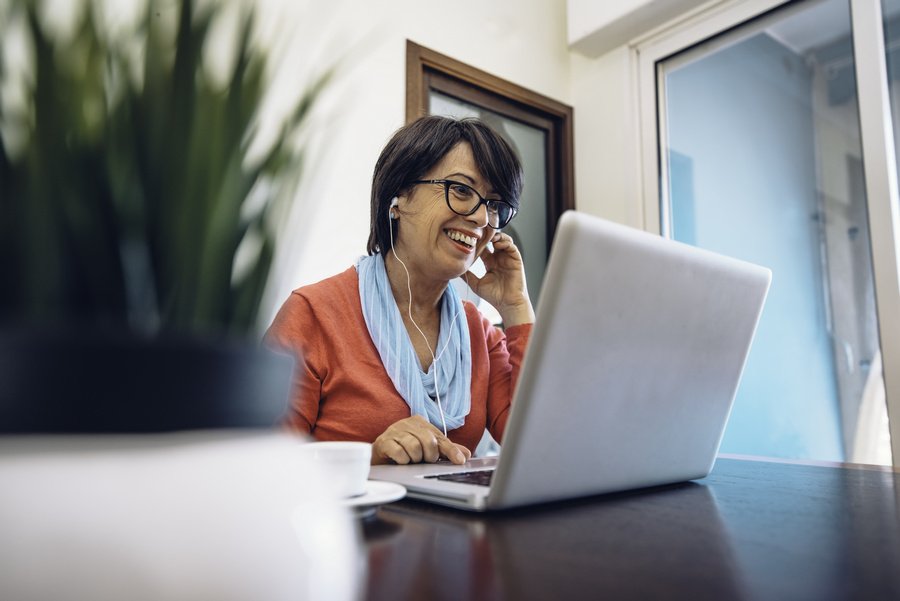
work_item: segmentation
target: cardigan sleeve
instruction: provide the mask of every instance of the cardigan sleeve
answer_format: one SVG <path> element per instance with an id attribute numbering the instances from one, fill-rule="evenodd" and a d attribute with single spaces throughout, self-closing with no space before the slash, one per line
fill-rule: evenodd
<path id="1" fill-rule="evenodd" d="M 327 368 L 321 356 L 323 333 L 308 300 L 295 291 L 282 306 L 264 337 L 264 344 L 277 351 L 287 353 L 295 358 L 290 406 L 284 423 L 292 430 L 309 433 L 315 428 L 322 391 L 322 384 Z"/>
<path id="2" fill-rule="evenodd" d="M 490 365 L 490 374 L 488 386 L 488 428 L 491 434 L 499 443 L 502 439 L 511 405 L 513 395 L 532 328 L 532 324 L 524 324 L 508 328 L 505 332 L 491 325 L 486 323 Z"/>

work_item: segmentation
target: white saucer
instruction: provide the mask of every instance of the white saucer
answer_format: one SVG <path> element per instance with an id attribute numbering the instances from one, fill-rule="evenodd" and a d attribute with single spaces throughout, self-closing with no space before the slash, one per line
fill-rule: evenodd
<path id="1" fill-rule="evenodd" d="M 343 505 L 352 509 L 357 516 L 366 517 L 373 514 L 379 505 L 399 500 L 406 496 L 406 489 L 401 485 L 394 483 L 381 481 L 369 480 L 366 484 L 366 492 L 361 495 L 342 500 Z"/>

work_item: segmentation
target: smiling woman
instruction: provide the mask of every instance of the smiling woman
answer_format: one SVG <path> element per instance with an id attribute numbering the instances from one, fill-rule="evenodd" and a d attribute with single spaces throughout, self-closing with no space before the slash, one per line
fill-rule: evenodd
<path id="1" fill-rule="evenodd" d="M 282 307 L 266 336 L 268 344 L 298 357 L 289 425 L 320 440 L 359 440 L 373 443 L 372 463 L 437 461 L 441 456 L 460 464 L 469 458 L 486 428 L 499 441 L 505 426 L 513 390 L 535 314 L 527 292 L 522 257 L 511 238 L 500 231 L 517 213 L 522 185 L 522 168 L 514 152 L 500 136 L 478 121 L 426 116 L 397 131 L 378 159 L 373 177 L 369 255 L 341 274 L 294 291 Z M 503 319 L 505 332 L 489 324 L 471 302 L 462 302 L 449 281 L 462 276 L 473 292 L 496 307 Z M 487 269 L 481 278 L 468 271 L 479 256 Z"/>

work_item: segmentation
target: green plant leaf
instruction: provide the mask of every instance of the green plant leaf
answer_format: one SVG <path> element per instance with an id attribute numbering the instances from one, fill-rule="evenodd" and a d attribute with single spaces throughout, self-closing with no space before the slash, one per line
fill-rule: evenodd
<path id="1" fill-rule="evenodd" d="M 235 39 L 236 59 L 225 90 L 217 89 L 203 68 L 203 50 L 221 6 L 212 2 L 199 8 L 191 1 L 150 0 L 139 26 L 115 39 L 98 30 L 92 1 L 84 3 L 71 39 L 61 40 L 47 34 L 35 2 L 15 3 L 0 18 L 0 35 L 23 25 L 34 53 L 27 141 L 21 157 L 13 159 L 0 139 L 0 252 L 8 259 L 0 270 L 0 277 L 11 284 L 0 293 L 0 321 L 27 319 L 40 322 L 81 322 L 128 327 L 144 332 L 166 331 L 251 333 L 277 242 L 267 216 L 292 196 L 300 177 L 301 150 L 295 143 L 315 103 L 335 73 L 331 68 L 318 76 L 299 99 L 261 162 L 250 164 L 246 158 L 265 90 L 266 54 L 251 44 L 254 11 L 248 8 Z M 243 239 L 251 232 L 261 240 L 258 255 L 241 278 L 234 278 L 234 260 Z M 242 215 L 248 196 L 261 180 L 276 182 L 254 216 Z M 139 66 L 127 48 L 144 47 Z M 139 67 L 138 81 L 130 75 Z"/>

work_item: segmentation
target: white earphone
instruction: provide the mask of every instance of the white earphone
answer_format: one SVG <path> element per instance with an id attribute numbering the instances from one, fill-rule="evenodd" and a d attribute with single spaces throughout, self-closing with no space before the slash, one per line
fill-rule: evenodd
<path id="1" fill-rule="evenodd" d="M 447 336 L 447 341 L 442 349 L 436 355 L 432 348 L 427 337 L 412 317 L 412 295 L 410 273 L 404 261 L 398 256 L 394 247 L 393 228 L 389 228 L 390 235 L 391 251 L 395 258 L 403 268 L 406 275 L 408 298 L 407 314 L 412 324 L 423 338 L 431 356 L 435 378 L 436 401 L 438 406 L 442 424 L 442 429 L 445 436 L 448 435 L 439 389 L 439 380 L 438 376 L 439 372 L 438 363 L 450 344 L 451 336 Z M 399 199 L 396 195 L 392 200 L 389 209 L 389 219 L 399 219 L 399 216 L 391 210 L 399 205 Z M 461 303 L 451 321 L 451 325 L 455 323 L 462 309 Z"/>

